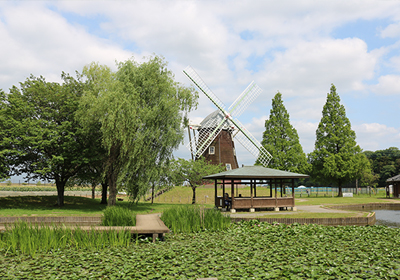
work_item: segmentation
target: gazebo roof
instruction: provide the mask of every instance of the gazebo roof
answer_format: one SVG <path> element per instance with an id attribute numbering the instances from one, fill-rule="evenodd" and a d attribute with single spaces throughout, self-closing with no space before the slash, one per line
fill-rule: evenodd
<path id="1" fill-rule="evenodd" d="M 287 179 L 306 178 L 310 176 L 308 175 L 302 174 L 285 171 L 275 169 L 267 168 L 260 166 L 245 166 L 240 168 L 239 168 L 219 173 L 203 177 L 203 179 L 277 179 L 275 178 L 282 179 Z"/>
<path id="2" fill-rule="evenodd" d="M 392 177 L 386 180 L 386 182 L 400 182 L 400 173 L 399 175 Z"/>

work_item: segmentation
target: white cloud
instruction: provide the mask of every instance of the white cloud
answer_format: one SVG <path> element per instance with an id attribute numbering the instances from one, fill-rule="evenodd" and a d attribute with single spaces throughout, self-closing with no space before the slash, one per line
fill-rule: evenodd
<path id="1" fill-rule="evenodd" d="M 384 38 L 393 38 L 400 37 L 400 23 L 394 23 L 396 24 L 391 24 L 389 25 L 380 32 L 381 37 Z"/>
<path id="2" fill-rule="evenodd" d="M 359 39 L 345 39 L 341 40 L 325 39 L 312 42 L 302 42 L 288 50 L 277 54 L 273 62 L 265 65 L 265 71 L 260 71 L 257 75 L 265 87 L 274 88 L 285 93 L 286 96 L 312 96 L 325 92 L 332 82 L 338 87 L 350 90 L 362 90 L 364 86 L 362 81 L 373 77 L 377 59 L 375 55 L 368 52 L 366 43 Z"/>
<path id="3" fill-rule="evenodd" d="M 378 84 L 376 85 L 371 86 L 371 89 L 379 95 L 400 95 L 400 75 L 385 75 L 378 78 Z"/>
<path id="4" fill-rule="evenodd" d="M 81 71 L 83 66 L 94 60 L 111 66 L 115 65 L 115 59 L 124 60 L 132 56 L 131 52 L 124 51 L 120 47 L 109 41 L 95 37 L 89 34 L 81 26 L 72 26 L 60 15 L 40 5 L 36 5 L 28 3 L 10 7 L 2 13 L 2 21 L 0 21 L 0 35 L 2 39 L 0 45 L 1 60 L 0 67 L 0 88 L 7 88 L 22 81 L 32 73 L 36 76 L 43 75 L 48 81 L 59 81 L 62 70 L 73 74 L 76 70 Z"/>
<path id="5" fill-rule="evenodd" d="M 384 124 L 374 123 L 366 123 L 362 124 L 353 126 L 354 131 L 356 132 L 357 138 L 356 140 L 357 142 L 363 150 L 369 150 L 374 151 L 380 149 L 384 149 L 395 146 L 395 147 L 399 147 L 400 139 L 400 128 L 389 127 Z"/>

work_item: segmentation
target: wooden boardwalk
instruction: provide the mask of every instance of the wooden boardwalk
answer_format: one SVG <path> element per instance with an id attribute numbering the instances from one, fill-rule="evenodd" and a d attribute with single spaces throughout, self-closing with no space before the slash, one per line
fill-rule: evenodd
<path id="1" fill-rule="evenodd" d="M 155 242 L 157 237 L 162 240 L 166 233 L 171 232 L 165 225 L 160 218 L 158 214 L 148 214 L 146 215 L 136 215 L 136 226 L 130 226 L 126 227 L 122 226 L 76 226 L 68 225 L 68 227 L 73 228 L 78 228 L 82 230 L 88 231 L 92 230 L 105 231 L 117 230 L 115 231 L 129 230 L 133 234 L 152 234 L 153 242 Z M 0 232 L 8 229 L 4 226 L 0 226 Z"/>

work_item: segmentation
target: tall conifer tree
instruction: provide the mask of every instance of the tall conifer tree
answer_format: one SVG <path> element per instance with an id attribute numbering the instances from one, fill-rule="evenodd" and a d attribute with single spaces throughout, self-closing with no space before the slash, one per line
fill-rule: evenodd
<path id="1" fill-rule="evenodd" d="M 269 119 L 265 121 L 265 131 L 263 135 L 262 145 L 270 152 L 273 157 L 268 167 L 283 170 L 299 173 L 305 173 L 307 169 L 307 161 L 306 156 L 300 144 L 298 134 L 295 128 L 290 124 L 289 115 L 283 103 L 282 94 L 278 92 L 272 100 L 272 108 L 270 111 L 270 115 Z"/>
<path id="2" fill-rule="evenodd" d="M 340 98 L 336 91 L 335 87 L 333 83 L 327 96 L 327 100 L 323 108 L 321 120 L 316 131 L 316 135 L 315 148 L 313 152 L 309 154 L 309 161 L 312 165 L 312 176 L 321 183 L 332 184 L 338 187 L 338 196 L 342 196 L 342 185 L 357 178 L 362 172 L 362 170 L 369 167 L 366 157 L 361 153 L 361 149 L 356 142 L 356 134 L 351 128 L 351 124 L 346 115 L 344 106 L 340 104 Z"/>

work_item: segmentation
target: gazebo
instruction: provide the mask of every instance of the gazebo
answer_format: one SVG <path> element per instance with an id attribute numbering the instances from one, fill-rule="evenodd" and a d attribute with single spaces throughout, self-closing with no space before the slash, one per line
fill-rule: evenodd
<path id="1" fill-rule="evenodd" d="M 392 185 L 393 195 L 394 198 L 400 198 L 400 173 L 399 175 L 392 177 L 386 180 L 387 185 L 386 188 L 386 196 L 390 198 L 389 185 Z"/>
<path id="2" fill-rule="evenodd" d="M 224 196 L 226 186 L 231 186 L 230 198 L 231 200 L 231 212 L 235 213 L 237 209 L 249 209 L 252 213 L 257 208 L 272 208 L 276 211 L 283 207 L 291 207 L 293 211 L 296 211 L 295 205 L 294 188 L 295 179 L 310 177 L 309 175 L 301 174 L 258 166 L 243 166 L 243 167 L 203 177 L 203 179 L 215 181 L 215 207 L 225 208 L 225 200 Z M 257 196 L 257 186 L 270 186 L 270 192 L 268 196 Z M 250 185 L 250 194 L 246 195 L 238 193 L 238 185 Z M 291 187 L 291 193 L 289 196 L 286 192 L 287 187 Z M 236 186 L 236 196 L 235 193 L 235 184 Z M 220 190 L 218 188 L 219 184 Z"/>

